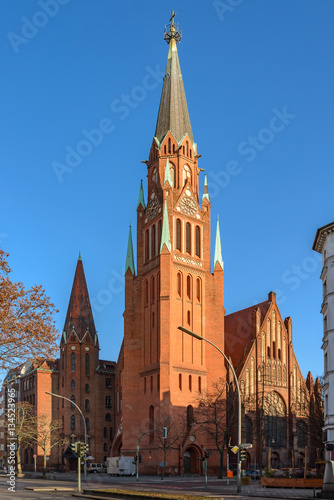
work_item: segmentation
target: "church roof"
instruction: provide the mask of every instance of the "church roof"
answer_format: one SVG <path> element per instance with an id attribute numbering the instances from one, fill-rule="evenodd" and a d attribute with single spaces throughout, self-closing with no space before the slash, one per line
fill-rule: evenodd
<path id="1" fill-rule="evenodd" d="M 64 331 L 68 337 L 74 329 L 79 339 L 82 339 L 85 334 L 88 330 L 93 340 L 95 339 L 96 331 L 86 281 L 81 257 L 79 254 L 70 299 L 64 326 Z"/>
<path id="2" fill-rule="evenodd" d="M 169 45 L 169 50 L 162 92 L 157 122 L 155 135 L 161 144 L 168 131 L 170 131 L 179 143 L 187 133 L 192 144 L 194 143 L 192 131 L 181 72 L 177 49 L 177 43 L 181 37 L 180 31 L 173 21 L 165 31 L 165 38 Z"/>

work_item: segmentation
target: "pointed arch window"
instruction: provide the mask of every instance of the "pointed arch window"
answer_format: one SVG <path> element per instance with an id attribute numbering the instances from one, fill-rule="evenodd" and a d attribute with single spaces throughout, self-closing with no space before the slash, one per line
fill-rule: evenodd
<path id="1" fill-rule="evenodd" d="M 158 185 L 158 171 L 156 167 L 153 172 L 152 179 L 156 186 Z"/>
<path id="2" fill-rule="evenodd" d="M 86 353 L 85 356 L 85 375 L 88 376 L 90 375 L 90 357 L 88 353 Z"/>
<path id="3" fill-rule="evenodd" d="M 182 297 L 182 276 L 181 272 L 178 272 L 177 275 L 177 293 L 179 297 Z"/>
<path id="4" fill-rule="evenodd" d="M 156 254 L 156 228 L 155 223 L 152 227 L 151 248 L 152 251 L 151 252 L 153 258 Z"/>
<path id="5" fill-rule="evenodd" d="M 191 226 L 189 222 L 187 222 L 186 225 L 186 252 L 190 254 L 191 254 Z"/>
<path id="6" fill-rule="evenodd" d="M 89 393 L 90 391 L 89 384 L 85 384 L 85 393 Z"/>
<path id="7" fill-rule="evenodd" d="M 159 251 L 161 243 L 162 228 L 162 224 L 161 220 L 159 220 L 158 225 L 158 246 L 157 248 L 159 253 Z"/>
<path id="8" fill-rule="evenodd" d="M 145 234 L 145 261 L 148 261 L 149 259 L 149 231 L 150 230 L 146 229 Z"/>
<path id="9" fill-rule="evenodd" d="M 182 220 L 178 219 L 176 221 L 176 249 L 180 251 L 181 251 L 181 221 Z"/>
<path id="10" fill-rule="evenodd" d="M 154 440 L 154 408 L 152 404 L 149 408 L 149 431 L 150 429 L 149 437 L 149 441 L 151 444 Z"/>
<path id="11" fill-rule="evenodd" d="M 151 303 L 154 303 L 155 301 L 155 279 L 153 275 L 151 278 Z"/>
<path id="12" fill-rule="evenodd" d="M 196 280 L 196 297 L 198 302 L 201 302 L 201 297 L 202 293 L 201 290 L 201 280 L 202 279 L 198 278 Z"/>
<path id="13" fill-rule="evenodd" d="M 76 366 L 76 359 L 75 354 L 73 351 L 71 354 L 71 371 L 74 372 L 75 372 Z"/>
<path id="14" fill-rule="evenodd" d="M 192 278 L 189 274 L 187 277 L 187 298 L 190 299 L 192 298 Z"/>
<path id="15" fill-rule="evenodd" d="M 75 380 L 72 380 L 71 383 L 71 389 L 74 390 L 75 388 Z"/>
<path id="16" fill-rule="evenodd" d="M 189 390 L 191 393 L 192 389 L 192 377 L 193 376 L 189 375 Z"/>
<path id="17" fill-rule="evenodd" d="M 183 168 L 183 184 L 184 186 L 189 178 L 189 180 L 191 185 L 191 171 L 188 165 L 185 165 Z"/>
<path id="18" fill-rule="evenodd" d="M 85 411 L 89 411 L 90 409 L 90 404 L 88 399 L 86 399 L 85 402 Z"/>
<path id="19" fill-rule="evenodd" d="M 72 415 L 71 418 L 71 430 L 74 431 L 75 429 L 75 415 Z"/>
<path id="20" fill-rule="evenodd" d="M 71 398 L 72 404 L 71 402 L 71 408 L 75 408 L 75 405 L 73 403 L 75 403 L 75 398 L 76 400 L 75 395 L 72 395 Z"/>
<path id="21" fill-rule="evenodd" d="M 196 256 L 201 257 L 201 234 L 200 227 L 198 226 L 196 226 L 195 234 L 196 250 Z"/>
<path id="22" fill-rule="evenodd" d="M 202 391 L 202 385 L 201 376 L 199 376 L 198 379 L 198 392 L 201 393 Z"/>
<path id="23" fill-rule="evenodd" d="M 148 287 L 148 280 L 145 280 L 145 304 L 147 307 L 148 303 L 148 294 L 149 296 Z"/>

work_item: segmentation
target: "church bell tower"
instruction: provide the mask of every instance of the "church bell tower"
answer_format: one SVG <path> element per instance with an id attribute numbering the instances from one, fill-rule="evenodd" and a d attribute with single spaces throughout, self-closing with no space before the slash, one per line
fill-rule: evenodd
<path id="1" fill-rule="evenodd" d="M 131 454 L 136 450 L 137 440 L 142 433 L 152 430 L 161 422 L 187 419 L 187 430 L 179 446 L 184 449 L 191 444 L 187 441 L 191 433 L 191 409 L 195 404 L 196 394 L 206 389 L 219 377 L 225 377 L 225 368 L 221 357 L 203 343 L 179 331 L 177 326 L 183 326 L 209 339 L 223 349 L 224 342 L 223 268 L 219 231 L 217 224 L 216 247 L 212 273 L 211 266 L 210 223 L 211 205 L 206 176 L 202 198 L 199 192 L 199 157 L 193 135 L 176 45 L 181 41 L 181 30 L 175 22 L 173 13 L 170 23 L 165 29 L 164 37 L 169 46 L 167 61 L 155 133 L 147 162 L 147 202 L 141 182 L 137 207 L 137 274 L 135 268 L 131 232 L 130 228 L 125 274 L 125 297 L 122 387 L 122 453 Z M 142 440 L 141 449 L 150 451 L 151 463 L 162 460 L 158 441 L 152 431 Z M 170 456 L 168 462 L 178 467 L 181 449 Z M 203 438 L 197 437 L 196 447 L 204 446 Z"/>

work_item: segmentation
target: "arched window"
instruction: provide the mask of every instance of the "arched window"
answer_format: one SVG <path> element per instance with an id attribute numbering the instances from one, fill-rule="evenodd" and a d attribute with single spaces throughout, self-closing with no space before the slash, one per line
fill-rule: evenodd
<path id="1" fill-rule="evenodd" d="M 265 429 L 264 427 L 265 434 L 266 446 L 274 446 L 285 447 L 287 440 L 286 406 L 281 396 L 275 392 L 271 392 L 265 396 L 263 404 L 263 409 L 265 417 Z"/>
<path id="2" fill-rule="evenodd" d="M 62 387 L 64 387 L 64 377 L 62 377 Z"/>
<path id="3" fill-rule="evenodd" d="M 111 421 L 111 414 L 109 413 L 108 412 L 105 416 L 105 420 L 107 421 Z"/>
<path id="4" fill-rule="evenodd" d="M 85 392 L 88 393 L 90 392 L 90 389 L 89 384 L 85 384 Z"/>
<path id="5" fill-rule="evenodd" d="M 201 245 L 200 230 L 199 226 L 196 226 L 195 234 L 196 248 L 196 256 L 200 257 L 201 255 L 201 251 L 200 253 L 201 247 L 200 249 Z"/>
<path id="6" fill-rule="evenodd" d="M 190 275 L 188 275 L 187 278 L 187 298 L 190 299 L 192 298 L 192 279 Z"/>
<path id="7" fill-rule="evenodd" d="M 192 391 L 192 377 L 193 376 L 189 375 L 189 391 Z"/>
<path id="8" fill-rule="evenodd" d="M 168 142 L 168 152 L 170 155 L 171 151 L 171 140 L 169 137 Z"/>
<path id="9" fill-rule="evenodd" d="M 73 395 L 71 396 L 71 400 L 73 403 L 72 402 L 71 404 L 71 408 L 75 408 L 75 406 L 76 405 L 72 404 L 75 403 L 75 395 Z"/>
<path id="10" fill-rule="evenodd" d="M 107 434 L 108 436 L 107 431 L 107 427 L 104 427 L 103 432 L 103 437 L 106 438 L 107 438 Z"/>
<path id="11" fill-rule="evenodd" d="M 71 371 L 74 372 L 75 372 L 76 366 L 76 361 L 75 354 L 73 351 L 71 354 Z"/>
<path id="12" fill-rule="evenodd" d="M 88 411 L 90 410 L 90 404 L 88 399 L 86 399 L 85 402 L 85 410 Z"/>
<path id="13" fill-rule="evenodd" d="M 176 222 L 176 249 L 180 251 L 181 251 L 181 223 L 180 219 L 177 219 Z"/>
<path id="14" fill-rule="evenodd" d="M 151 251 L 152 257 L 155 256 L 156 252 L 156 227 L 154 223 L 152 227 L 151 247 Z"/>
<path id="15" fill-rule="evenodd" d="M 190 327 L 191 324 L 191 314 L 189 309 L 187 312 L 187 322 Z"/>
<path id="16" fill-rule="evenodd" d="M 182 275 L 179 271 L 177 274 L 177 293 L 179 297 L 182 297 Z"/>
<path id="17" fill-rule="evenodd" d="M 87 418 L 85 419 L 86 425 L 87 432 L 90 428 L 90 423 L 89 418 Z"/>
<path id="18" fill-rule="evenodd" d="M 75 380 L 72 380 L 71 383 L 71 389 L 74 390 L 75 388 Z"/>
<path id="19" fill-rule="evenodd" d="M 193 428 L 194 420 L 194 413 L 193 408 L 190 404 L 187 408 L 187 429 L 189 430 Z"/>
<path id="20" fill-rule="evenodd" d="M 150 230 L 146 229 L 145 234 L 145 261 L 148 261 L 149 259 L 149 231 Z"/>
<path id="21" fill-rule="evenodd" d="M 105 400 L 105 404 L 106 408 L 111 408 L 112 406 L 112 400 L 111 396 L 106 396 Z"/>
<path id="22" fill-rule="evenodd" d="M 158 185 L 158 172 L 156 167 L 153 172 L 152 179 L 156 186 Z"/>
<path id="23" fill-rule="evenodd" d="M 185 165 L 183 168 L 183 184 L 184 186 L 189 178 L 189 180 L 191 185 L 191 171 L 188 165 Z"/>
<path id="24" fill-rule="evenodd" d="M 201 393 L 202 391 L 202 385 L 201 376 L 199 376 L 198 379 L 198 392 Z"/>
<path id="25" fill-rule="evenodd" d="M 190 254 L 191 254 L 191 226 L 189 222 L 187 222 L 186 225 L 186 252 Z"/>
<path id="26" fill-rule="evenodd" d="M 161 242 L 162 227 L 162 223 L 161 220 L 159 220 L 158 225 L 158 251 L 158 253 L 160 248 Z"/>
<path id="27" fill-rule="evenodd" d="M 103 448 L 105 453 L 106 452 L 108 451 L 108 447 L 107 443 L 104 443 Z"/>
<path id="28" fill-rule="evenodd" d="M 201 302 L 201 280 L 202 279 L 198 278 L 196 280 L 196 297 L 198 302 Z"/>
<path id="29" fill-rule="evenodd" d="M 149 408 L 149 432 L 150 430 L 149 437 L 149 441 L 151 444 L 154 440 L 154 408 L 152 404 Z"/>
<path id="30" fill-rule="evenodd" d="M 151 303 L 154 303 L 155 301 L 155 279 L 153 275 L 151 278 Z"/>
<path id="31" fill-rule="evenodd" d="M 189 143 L 190 142 L 186 141 L 186 156 L 189 156 Z"/>
<path id="32" fill-rule="evenodd" d="M 71 418 L 71 429 L 72 431 L 75 430 L 75 415 L 72 415 Z"/>
<path id="33" fill-rule="evenodd" d="M 148 280 L 145 280 L 145 304 L 147 307 L 148 303 L 148 294 L 149 296 L 148 287 Z"/>
<path id="34" fill-rule="evenodd" d="M 180 372 L 179 377 L 179 388 L 182 392 L 182 375 Z"/>
<path id="35" fill-rule="evenodd" d="M 88 353 L 86 353 L 85 356 L 85 375 L 88 376 L 89 376 L 90 372 L 90 357 Z"/>

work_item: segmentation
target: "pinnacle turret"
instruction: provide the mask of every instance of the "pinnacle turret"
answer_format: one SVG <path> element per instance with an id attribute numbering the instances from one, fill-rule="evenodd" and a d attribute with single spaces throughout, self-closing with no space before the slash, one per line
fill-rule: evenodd
<path id="1" fill-rule="evenodd" d="M 169 157 L 167 157 L 166 167 L 165 172 L 165 177 L 163 187 L 165 187 L 166 182 L 169 182 L 169 184 L 172 188 L 173 187 L 171 177 L 170 168 Z"/>
<path id="2" fill-rule="evenodd" d="M 204 188 L 203 191 L 202 201 L 203 203 L 204 199 L 207 199 L 209 203 L 210 201 L 209 193 L 208 189 L 207 178 L 207 174 L 205 174 Z"/>
<path id="3" fill-rule="evenodd" d="M 131 225 L 130 224 L 129 231 L 128 242 L 126 259 L 125 270 L 125 275 L 127 271 L 129 268 L 133 275 L 135 274 L 134 256 L 133 252 L 132 235 L 131 229 Z"/>
<path id="4" fill-rule="evenodd" d="M 214 261 L 213 268 L 215 268 L 217 263 L 219 263 L 223 271 L 224 265 L 222 257 L 221 242 L 219 224 L 219 219 L 217 216 L 217 220 L 216 239 L 215 246 Z"/>
<path id="5" fill-rule="evenodd" d="M 160 249 L 160 254 L 165 244 L 170 254 L 171 250 L 171 243 L 169 227 L 168 214 L 167 204 L 167 200 L 165 200 L 164 209 L 163 221 L 162 228 L 161 242 Z"/>
<path id="6" fill-rule="evenodd" d="M 141 182 L 139 194 L 137 206 L 137 210 L 139 206 L 142 205 L 143 209 L 145 210 L 146 207 L 144 199 L 143 183 L 142 179 Z"/>

